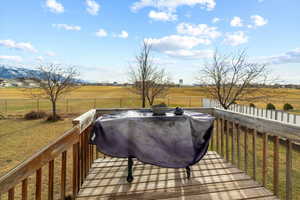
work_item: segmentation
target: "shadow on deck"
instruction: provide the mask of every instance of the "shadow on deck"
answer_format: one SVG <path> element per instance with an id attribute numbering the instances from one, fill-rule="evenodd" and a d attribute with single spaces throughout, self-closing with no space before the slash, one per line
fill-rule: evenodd
<path id="1" fill-rule="evenodd" d="M 243 172 L 232 165 L 226 162 L 215 152 L 208 152 L 204 158 L 197 164 L 191 167 L 191 179 L 187 180 L 185 169 L 178 169 L 162 168 L 148 164 L 144 164 L 134 159 L 134 166 L 133 171 L 134 179 L 131 184 L 126 182 L 127 172 L 127 159 L 107 158 L 96 159 L 93 164 L 77 196 L 77 200 L 86 199 L 176 199 L 220 199 L 224 200 L 235 199 L 277 199 L 272 193 L 256 182 L 250 177 Z"/>

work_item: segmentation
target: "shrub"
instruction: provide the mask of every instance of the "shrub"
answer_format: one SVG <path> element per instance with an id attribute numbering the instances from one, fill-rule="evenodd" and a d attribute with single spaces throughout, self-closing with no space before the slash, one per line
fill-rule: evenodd
<path id="1" fill-rule="evenodd" d="M 45 112 L 41 111 L 32 111 L 30 112 L 26 114 L 25 114 L 24 118 L 28 120 L 31 120 L 45 118 L 47 116 Z"/>
<path id="2" fill-rule="evenodd" d="M 272 103 L 268 103 L 266 107 L 266 109 L 271 110 L 276 110 L 276 108 Z"/>
<path id="3" fill-rule="evenodd" d="M 56 118 L 55 121 L 53 115 L 49 115 L 47 118 L 47 121 L 52 122 L 54 122 L 62 119 L 61 116 L 57 115 L 56 114 Z"/>
<path id="4" fill-rule="evenodd" d="M 293 110 L 294 109 L 292 105 L 288 103 L 285 103 L 283 107 L 283 110 L 286 111 Z"/>
<path id="5" fill-rule="evenodd" d="M 255 104 L 251 103 L 250 102 L 249 106 L 255 108 L 256 107 Z"/>

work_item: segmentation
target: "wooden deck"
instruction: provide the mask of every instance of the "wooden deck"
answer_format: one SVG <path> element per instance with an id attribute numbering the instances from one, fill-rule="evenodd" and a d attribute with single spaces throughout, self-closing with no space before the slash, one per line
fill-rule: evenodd
<path id="1" fill-rule="evenodd" d="M 191 178 L 189 181 L 186 177 L 185 169 L 178 169 L 162 168 L 155 166 L 141 163 L 135 160 L 133 169 L 134 181 L 130 184 L 126 182 L 127 171 L 127 159 L 108 158 L 95 160 L 90 171 L 77 196 L 77 200 L 89 199 L 93 200 L 98 199 L 170 199 L 174 200 L 181 199 L 187 199 L 191 200 L 198 199 L 220 199 L 224 200 L 235 199 L 262 199 L 260 200 L 278 199 L 272 193 L 253 180 L 242 171 L 227 163 L 215 152 L 208 152 L 206 156 L 196 165 L 192 166 Z"/>

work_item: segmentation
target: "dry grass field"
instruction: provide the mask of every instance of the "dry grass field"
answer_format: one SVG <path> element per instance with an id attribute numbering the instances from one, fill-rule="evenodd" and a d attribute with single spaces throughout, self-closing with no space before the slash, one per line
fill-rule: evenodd
<path id="1" fill-rule="evenodd" d="M 140 102 L 137 96 L 130 92 L 128 88 L 113 86 L 84 86 L 63 97 L 58 103 L 58 107 L 59 113 L 66 116 L 63 120 L 53 123 L 48 123 L 43 120 L 37 120 L 27 121 L 21 118 L 27 112 L 38 109 L 49 112 L 51 108 L 48 100 L 42 99 L 31 99 L 26 90 L 14 88 L 0 88 L 0 113 L 9 117 L 0 121 L 0 176 L 2 175 L 52 141 L 72 126 L 71 122 L 71 118 L 76 116 L 92 108 L 127 107 L 140 107 Z M 159 99 L 156 103 L 161 102 L 166 102 L 169 106 L 196 107 L 202 106 L 201 101 L 202 97 L 207 97 L 207 94 L 198 88 L 194 87 L 184 87 L 180 88 L 171 88 L 167 96 Z M 274 104 L 278 109 L 282 108 L 284 103 L 291 103 L 294 107 L 296 112 L 300 112 L 300 90 L 292 89 L 272 89 L 272 91 L 277 97 L 272 99 L 268 99 L 260 102 L 253 102 L 257 107 L 265 108 L 266 104 L 270 102 Z M 300 181 L 300 169 L 295 167 L 296 176 Z M 258 157 L 258 164 L 261 165 L 260 161 L 262 157 Z M 296 188 L 296 192 L 300 194 L 300 188 Z M 270 153 L 272 150 L 272 146 L 270 143 Z M 284 149 L 281 153 L 284 158 Z M 248 105 L 251 102 L 243 102 Z M 283 186 L 285 180 L 281 180 Z M 295 152 L 299 156 L 299 151 Z M 300 164 L 298 161 L 294 164 Z M 272 159 L 270 156 L 270 163 Z"/>

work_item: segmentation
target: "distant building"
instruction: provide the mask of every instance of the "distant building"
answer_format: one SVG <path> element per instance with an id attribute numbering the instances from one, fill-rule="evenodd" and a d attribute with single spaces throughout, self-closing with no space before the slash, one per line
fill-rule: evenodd
<path id="1" fill-rule="evenodd" d="M 183 79 L 179 79 L 179 85 L 183 85 Z"/>

